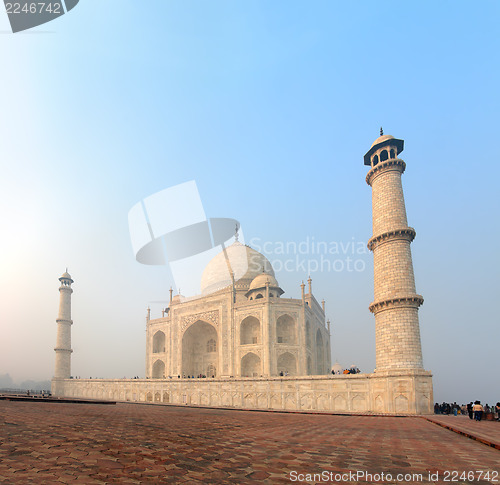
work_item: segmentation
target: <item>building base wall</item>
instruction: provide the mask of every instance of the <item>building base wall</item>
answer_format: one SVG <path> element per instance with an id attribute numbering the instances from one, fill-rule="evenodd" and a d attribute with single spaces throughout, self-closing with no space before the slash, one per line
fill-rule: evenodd
<path id="1" fill-rule="evenodd" d="M 303 411 L 314 411 L 346 413 L 403 414 L 411 415 L 431 414 L 433 410 L 432 376 L 430 372 L 419 370 L 408 370 L 383 373 L 348 375 L 291 377 L 210 379 L 52 379 L 52 395 L 62 397 L 85 398 L 131 402 L 154 402 L 158 403 L 253 409 Z"/>

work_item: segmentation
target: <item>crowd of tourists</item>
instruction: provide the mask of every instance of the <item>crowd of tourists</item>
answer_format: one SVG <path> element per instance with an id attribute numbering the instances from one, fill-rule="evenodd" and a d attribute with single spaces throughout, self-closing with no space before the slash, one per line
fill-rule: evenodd
<path id="1" fill-rule="evenodd" d="M 359 368 L 355 367 L 350 367 L 352 368 L 341 370 L 336 370 L 332 369 L 331 373 L 334 375 L 339 375 L 358 374 L 361 372 Z"/>
<path id="2" fill-rule="evenodd" d="M 500 421 L 500 402 L 497 402 L 495 406 L 489 406 L 487 403 L 483 406 L 479 400 L 466 404 L 458 405 L 456 402 L 452 403 L 435 403 L 434 408 L 434 414 L 455 415 L 453 416 L 462 415 L 467 415 L 471 420 L 480 421 L 484 418 L 492 420 Z"/>

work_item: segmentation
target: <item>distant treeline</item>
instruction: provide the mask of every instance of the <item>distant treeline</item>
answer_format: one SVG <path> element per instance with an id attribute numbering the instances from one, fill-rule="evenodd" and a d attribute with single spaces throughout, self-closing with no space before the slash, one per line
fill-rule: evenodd
<path id="1" fill-rule="evenodd" d="M 51 384 L 50 380 L 39 381 L 29 380 L 24 381 L 20 383 L 15 383 L 9 373 L 5 374 L 0 374 L 0 388 L 4 390 L 48 390 L 51 388 Z"/>

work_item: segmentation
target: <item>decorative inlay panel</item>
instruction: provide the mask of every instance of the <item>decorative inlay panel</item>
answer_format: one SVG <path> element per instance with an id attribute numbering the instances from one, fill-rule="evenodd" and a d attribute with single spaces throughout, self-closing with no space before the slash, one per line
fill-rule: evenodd
<path id="1" fill-rule="evenodd" d="M 276 319 L 284 315 L 288 315 L 294 319 L 295 321 L 298 319 L 298 315 L 297 312 L 285 311 L 276 311 L 275 310 L 274 315 Z"/>
<path id="2" fill-rule="evenodd" d="M 242 321 L 246 318 L 250 316 L 252 316 L 256 318 L 260 321 L 262 317 L 261 313 L 259 312 L 244 312 L 246 313 L 242 313 L 238 314 L 239 322 L 242 323 Z"/>
<path id="3" fill-rule="evenodd" d="M 181 322 L 181 331 L 183 331 L 189 326 L 199 320 L 202 320 L 212 324 L 217 327 L 219 323 L 219 313 L 218 309 L 213 311 L 209 311 L 182 317 Z"/>

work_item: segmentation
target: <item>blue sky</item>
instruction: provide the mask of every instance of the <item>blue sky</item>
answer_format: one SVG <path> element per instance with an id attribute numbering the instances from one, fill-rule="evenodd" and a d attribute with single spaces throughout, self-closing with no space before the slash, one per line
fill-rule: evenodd
<path id="1" fill-rule="evenodd" d="M 7 15 L 0 15 L 2 82 L 0 94 L 0 208 L 2 219 L 0 290 L 0 373 L 9 372 L 16 380 L 51 378 L 53 367 L 59 277 L 67 265 L 75 280 L 73 304 L 73 374 L 112 377 L 144 374 L 144 319 L 148 302 L 165 299 L 173 280 L 167 268 L 138 265 L 131 249 L 127 220 L 128 210 L 140 200 L 164 188 L 195 179 L 208 216 L 240 219 L 247 241 L 257 237 L 264 241 L 367 241 L 371 235 L 371 191 L 366 184 L 363 157 L 383 125 L 385 132 L 405 140 L 406 172 L 403 177 L 409 224 L 417 230 L 413 252 L 417 289 L 425 298 L 420 317 L 425 367 L 433 371 L 435 400 L 500 401 L 497 362 L 500 327 L 496 303 L 499 287 L 498 224 L 499 198 L 494 173 L 499 125 L 499 3 L 437 2 L 160 1 L 140 2 L 82 0 L 75 9 L 55 21 L 25 33 L 9 34 Z M 356 363 L 365 372 L 375 368 L 374 320 L 367 307 L 373 298 L 372 255 L 361 255 L 367 269 L 360 272 L 319 272 L 312 274 L 314 293 L 327 301 L 327 312 L 333 323 L 333 357 L 346 366 Z M 278 272 L 277 276 L 288 297 L 299 297 L 300 283 L 308 274 Z"/>

